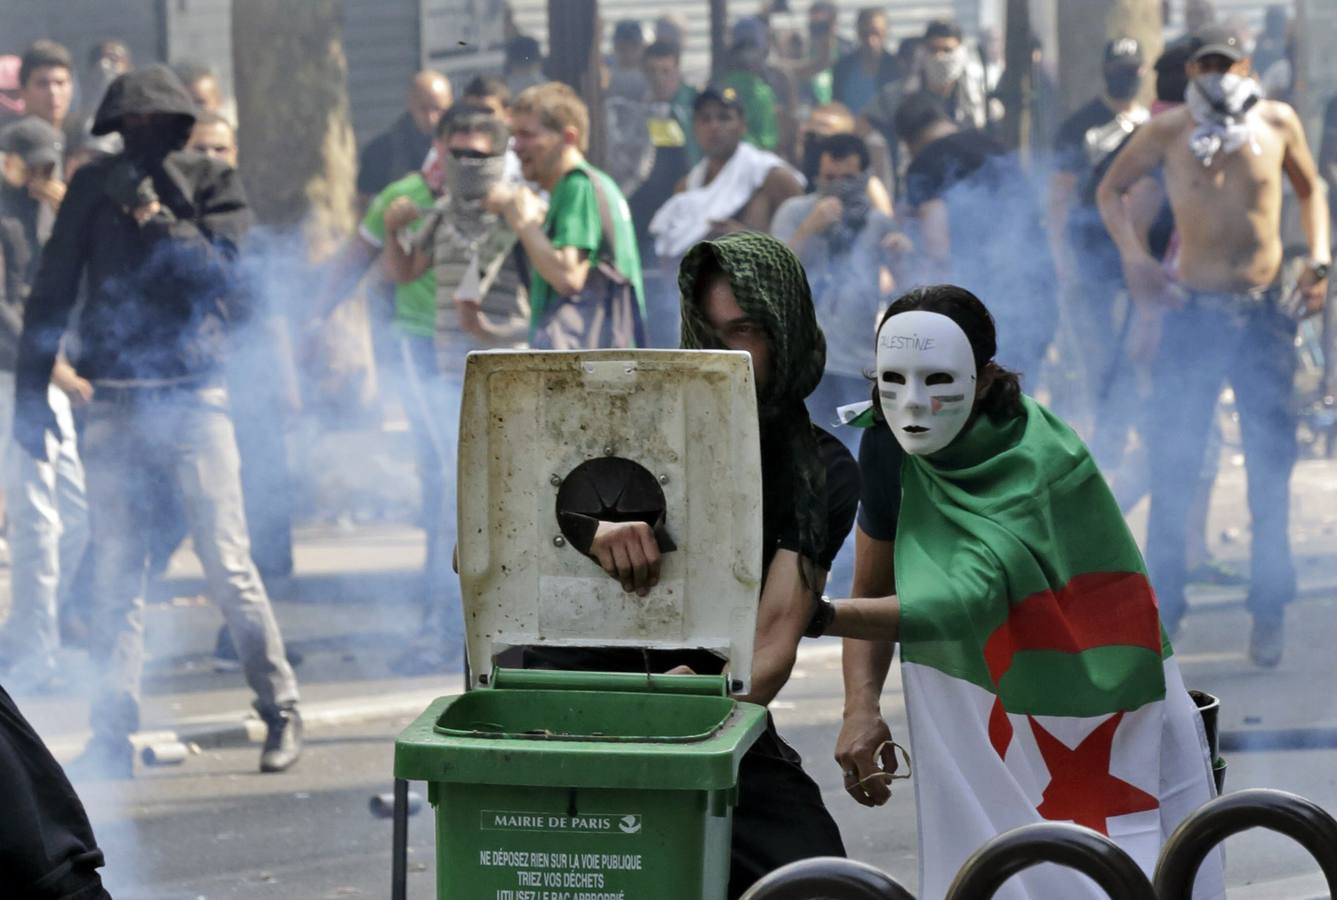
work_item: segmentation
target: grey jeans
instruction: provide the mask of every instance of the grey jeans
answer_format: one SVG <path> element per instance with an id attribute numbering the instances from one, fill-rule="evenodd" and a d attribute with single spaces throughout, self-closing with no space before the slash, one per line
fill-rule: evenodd
<path id="1" fill-rule="evenodd" d="M 94 734 L 121 737 L 138 729 L 144 642 L 144 594 L 156 479 L 171 479 L 177 488 L 213 602 L 220 608 L 238 650 L 245 674 L 261 712 L 296 705 L 298 694 L 294 673 L 286 660 L 281 635 L 262 582 L 251 557 L 240 484 L 240 464 L 224 387 L 151 391 L 97 389 L 81 439 L 87 479 L 96 600 L 91 645 L 103 676 L 92 714 Z"/>

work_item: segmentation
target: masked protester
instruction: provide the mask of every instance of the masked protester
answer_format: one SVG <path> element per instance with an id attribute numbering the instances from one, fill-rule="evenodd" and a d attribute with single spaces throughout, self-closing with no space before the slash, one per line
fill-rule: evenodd
<path id="1" fill-rule="evenodd" d="M 1160 318 L 1160 338 L 1151 378 L 1155 415 L 1148 423 L 1148 446 L 1152 448 L 1148 560 L 1167 625 L 1173 631 L 1186 611 L 1185 587 L 1188 575 L 1185 535 L 1195 487 L 1191 474 L 1201 470 L 1218 394 L 1226 378 L 1234 391 L 1244 440 L 1253 544 L 1247 606 L 1254 619 L 1248 652 L 1256 666 L 1275 667 L 1284 652 L 1284 608 L 1295 597 L 1296 577 L 1289 541 L 1289 480 L 1297 455 L 1295 406 L 1292 402 L 1297 320 L 1324 309 L 1331 258 L 1330 218 L 1326 195 L 1296 111 L 1281 102 L 1259 99 L 1243 38 L 1228 29 L 1212 25 L 1196 34 L 1197 46 L 1186 68 L 1190 80 L 1184 106 L 1161 113 L 1137 131 L 1100 184 L 1097 197 L 1101 214 L 1120 253 L 1125 280 L 1134 304 Z M 1150 255 L 1123 198 L 1135 185 L 1161 168 L 1177 231 L 1178 248 L 1165 262 Z M 1309 252 L 1293 288 L 1282 291 L 1282 176 L 1290 180 Z"/>
<path id="2" fill-rule="evenodd" d="M 178 78 L 157 64 L 121 76 L 109 87 L 95 119 L 94 134 L 121 133 L 125 152 L 88 163 L 76 173 L 64 198 L 27 304 L 17 366 L 15 440 L 36 458 L 57 426 L 46 395 L 53 362 L 85 278 L 86 295 L 77 326 L 80 350 L 74 367 L 92 388 L 82 440 L 90 509 L 95 596 L 90 650 L 100 669 L 99 694 L 92 704 L 93 739 L 75 771 L 119 777 L 132 775 L 131 735 L 140 725 L 145 574 L 155 486 L 169 480 L 180 493 L 211 597 L 223 613 L 267 729 L 261 771 L 280 771 L 295 763 L 302 747 L 297 685 L 264 587 L 252 562 L 240 487 L 239 463 L 222 372 L 227 333 L 246 319 L 248 298 L 235 278 L 238 251 L 251 217 L 235 169 L 184 148 L 195 119 L 194 105 Z"/>
<path id="3" fill-rule="evenodd" d="M 444 191 L 421 219 L 416 208 L 401 207 L 414 218 L 409 224 L 394 216 L 384 256 L 393 279 L 410 284 L 431 270 L 435 287 L 435 372 L 422 378 L 407 398 L 421 407 L 413 415 L 424 424 L 432 451 L 428 464 L 440 474 L 440 494 L 424 498 L 424 505 L 442 512 L 429 538 L 435 542 L 428 558 L 437 562 L 429 568 L 429 600 L 421 639 L 390 664 L 402 675 L 441 670 L 454 650 L 447 636 L 460 633 L 459 593 L 455 577 L 447 567 L 455 540 L 452 511 L 455 507 L 456 450 L 465 358 L 473 350 L 523 347 L 528 333 L 527 271 L 515 234 L 501 216 L 488 210 L 483 202 L 492 189 L 506 181 L 508 130 L 502 120 L 487 112 L 460 106 L 441 117 L 436 144 L 444 175 Z M 415 228 L 409 241 L 400 240 L 410 224 Z"/>
<path id="4" fill-rule="evenodd" d="M 1078 437 L 1052 413 L 1021 392 L 1017 376 L 996 363 L 993 320 L 977 296 L 951 284 L 913 290 L 890 306 L 876 333 L 876 384 L 859 457 L 863 481 L 856 589 L 867 597 L 835 602 L 818 611 L 825 633 L 860 639 L 845 643 L 846 714 L 836 753 L 850 796 L 866 806 L 885 804 L 896 763 L 877 704 L 896 641 L 900 642 L 920 826 L 920 891 L 924 897 L 942 897 L 967 856 L 996 835 L 1026 822 L 1072 821 L 1112 837 L 1150 876 L 1164 841 L 1182 819 L 1214 795 L 1206 735 L 1163 631 L 1142 559 L 1102 475 Z M 1030 900 L 1104 897 L 1103 891 L 1074 873 L 1041 868 L 1018 874 L 1008 884 L 1009 895 Z M 1220 851 L 1208 857 L 1198 875 L 1194 897 L 1225 897 Z"/>
<path id="5" fill-rule="evenodd" d="M 1122 37 L 1110 41 L 1105 47 L 1103 68 L 1104 92 L 1076 111 L 1061 124 L 1054 145 L 1054 171 L 1050 178 L 1047 208 L 1047 232 L 1067 310 L 1081 350 L 1087 401 L 1096 420 L 1120 432 L 1126 425 L 1125 391 L 1116 396 L 1109 392 L 1107 382 L 1121 348 L 1108 336 L 1119 333 L 1119 303 L 1124 288 L 1118 251 L 1105 228 L 1095 201 L 1096 173 L 1106 171 L 1111 156 L 1150 114 L 1136 99 L 1145 71 L 1140 45 L 1132 38 Z M 1108 440 L 1102 436 L 1091 443 L 1101 464 L 1109 464 L 1112 455 L 1103 449 Z"/>
<path id="6" fill-rule="evenodd" d="M 742 699 L 767 705 L 790 676 L 800 635 L 810 620 L 829 568 L 852 524 L 858 488 L 854 459 L 836 439 L 811 423 L 803 404 L 824 372 L 825 340 L 816 320 L 803 268 L 793 253 L 779 240 L 756 233 L 737 233 L 697 244 L 686 255 L 679 270 L 683 349 L 728 349 L 750 353 L 758 392 L 763 492 L 763 577 L 754 654 L 752 694 Z M 739 802 L 734 813 L 733 850 L 728 897 L 735 900 L 762 876 L 789 862 L 809 857 L 846 855 L 839 833 L 800 760 L 768 721 L 768 729 L 743 758 L 739 774 Z M 594 522 L 586 545 L 578 547 L 632 592 L 644 592 L 658 581 L 660 550 L 652 526 L 644 522 Z M 645 658 L 640 651 L 530 648 L 524 661 L 528 667 L 608 671 L 645 671 Z M 724 663 L 708 651 L 650 652 L 650 666 L 659 673 L 672 669 L 719 674 Z"/>
<path id="7" fill-rule="evenodd" d="M 822 381 L 810 397 L 808 407 L 812 418 L 819 423 L 836 423 L 838 407 L 860 400 L 867 390 L 864 374 L 874 362 L 867 341 L 868 329 L 880 311 L 885 286 L 889 293 L 890 279 L 883 243 L 895 228 L 891 217 L 872 208 L 869 196 L 869 153 L 861 138 L 849 133 L 822 138 L 815 151 L 819 161 L 816 192 L 788 200 L 777 210 L 771 233 L 792 248 L 802 261 L 812 287 L 817 316 L 827 340 L 826 366 Z"/>

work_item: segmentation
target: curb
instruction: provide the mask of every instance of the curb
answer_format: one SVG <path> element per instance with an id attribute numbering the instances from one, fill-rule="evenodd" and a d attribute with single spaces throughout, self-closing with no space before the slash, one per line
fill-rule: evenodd
<path id="1" fill-rule="evenodd" d="M 165 744 L 193 744 L 202 749 L 236 748 L 259 743 L 265 738 L 266 727 L 253 711 L 227 713 L 182 720 L 175 728 L 135 732 L 130 738 L 137 756 L 147 747 Z M 459 688 L 444 687 L 439 689 L 413 691 L 380 696 L 302 704 L 300 708 L 304 726 L 308 729 L 332 727 L 382 719 L 416 716 L 436 698 L 461 693 Z M 58 761 L 67 762 L 81 753 L 91 733 L 85 732 L 54 739 L 47 746 Z"/>
<path id="2" fill-rule="evenodd" d="M 202 749 L 214 749 L 242 747 L 262 742 L 266 732 L 265 725 L 252 710 L 182 719 L 174 728 L 147 730 L 134 733 L 130 738 L 138 756 L 146 747 L 177 743 L 196 746 Z M 462 688 L 444 686 L 440 688 L 423 689 L 379 696 L 305 703 L 299 707 L 305 729 L 333 727 L 383 719 L 416 716 L 438 697 L 459 695 Z M 54 738 L 47 746 L 58 761 L 67 762 L 81 753 L 91 734 L 87 731 Z M 839 642 L 823 642 L 800 646 L 797 661 L 810 663 L 840 658 L 841 646 Z"/>

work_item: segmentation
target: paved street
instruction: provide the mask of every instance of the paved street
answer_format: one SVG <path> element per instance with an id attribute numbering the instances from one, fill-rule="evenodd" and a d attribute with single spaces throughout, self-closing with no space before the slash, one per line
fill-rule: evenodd
<path id="1" fill-rule="evenodd" d="M 107 879 L 117 900 L 381 897 L 388 896 L 390 824 L 367 810 L 371 795 L 389 790 L 393 736 L 434 694 L 458 689 L 459 677 L 395 678 L 385 663 L 414 631 L 418 614 L 410 599 L 423 548 L 416 532 L 403 526 L 303 529 L 297 550 L 298 577 L 278 591 L 277 612 L 292 645 L 307 657 L 298 671 L 311 724 L 308 751 L 297 768 L 280 776 L 260 776 L 255 770 L 258 751 L 242 725 L 249 697 L 239 674 L 214 672 L 210 655 L 220 617 L 198 599 L 198 571 L 188 553 L 179 554 L 171 572 L 174 601 L 155 603 L 148 615 L 150 662 L 144 739 L 161 730 L 200 737 L 201 751 L 178 767 L 141 768 L 132 784 L 79 784 L 108 857 Z M 1284 729 L 1337 727 L 1336 662 L 1331 651 L 1337 619 L 1337 524 L 1337 465 L 1307 462 L 1296 477 L 1296 529 L 1304 598 L 1290 611 L 1287 656 L 1276 672 L 1258 673 L 1243 656 L 1248 627 L 1240 588 L 1202 588 L 1176 647 L 1188 683 L 1223 696 L 1222 725 L 1237 745 Z M 868 811 L 845 798 L 831 753 L 840 713 L 839 645 L 831 640 L 806 645 L 793 679 L 773 708 L 781 731 L 803 755 L 841 826 L 851 855 L 876 864 L 915 888 L 915 816 L 912 787 L 899 781 L 890 806 Z M 1285 840 L 1256 832 L 1228 842 L 1231 896 L 1257 899 L 1323 896 L 1313 864 Z M 1328 749 L 1230 752 L 1227 787 L 1266 786 L 1295 790 L 1337 811 L 1337 755 Z M 86 735 L 87 706 L 72 691 L 18 700 L 62 760 L 76 755 Z M 1242 471 L 1227 465 L 1213 502 L 1212 549 L 1230 566 L 1245 557 Z M 410 897 L 431 897 L 434 865 L 430 808 L 412 819 L 413 866 Z M 883 704 L 896 733 L 905 736 L 904 712 L 897 680 L 892 679 Z M 79 656 L 73 655 L 69 675 L 79 682 Z"/>

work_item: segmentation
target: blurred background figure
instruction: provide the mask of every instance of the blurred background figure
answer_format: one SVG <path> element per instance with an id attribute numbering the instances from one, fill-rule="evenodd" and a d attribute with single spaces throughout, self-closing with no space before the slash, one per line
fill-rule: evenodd
<path id="1" fill-rule="evenodd" d="M 453 101 L 452 85 L 447 77 L 435 71 L 420 71 L 413 76 L 408 87 L 404 111 L 390 127 L 367 143 L 360 153 L 357 184 L 358 194 L 364 206 L 392 182 L 420 169 L 428 154 L 437 122 Z"/>
<path id="2" fill-rule="evenodd" d="M 506 42 L 503 75 L 513 98 L 529 87 L 544 83 L 547 80 L 543 73 L 543 58 L 539 42 L 528 35 L 517 35 Z"/>

